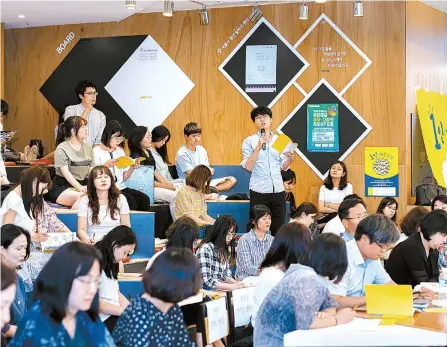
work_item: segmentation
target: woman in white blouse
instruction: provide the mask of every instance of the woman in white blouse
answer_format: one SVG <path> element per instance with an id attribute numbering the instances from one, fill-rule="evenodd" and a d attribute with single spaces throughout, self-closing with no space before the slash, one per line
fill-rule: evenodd
<path id="1" fill-rule="evenodd" d="M 254 328 L 257 313 L 262 303 L 274 286 L 281 281 L 290 265 L 298 263 L 301 257 L 307 253 L 311 240 L 309 231 L 307 227 L 299 223 L 288 223 L 281 227 L 275 237 L 271 246 L 260 267 L 260 273 L 255 286 L 255 294 L 253 304 L 253 312 L 251 322 Z"/>
<path id="2" fill-rule="evenodd" d="M 78 236 L 80 240 L 88 244 L 93 244 L 97 241 L 101 240 L 110 230 L 120 225 L 125 225 L 130 227 L 130 210 L 126 198 L 115 185 L 113 176 L 110 170 L 104 166 L 97 166 L 90 172 L 88 180 L 88 195 L 81 198 L 78 211 Z"/>
<path id="3" fill-rule="evenodd" d="M 324 218 L 319 220 L 319 223 L 324 223 L 336 216 L 340 204 L 347 195 L 353 194 L 353 188 L 351 184 L 347 182 L 348 180 L 346 165 L 342 161 L 338 161 L 333 163 L 330 169 L 329 174 L 320 189 L 318 205 L 319 212 L 328 215 Z"/>

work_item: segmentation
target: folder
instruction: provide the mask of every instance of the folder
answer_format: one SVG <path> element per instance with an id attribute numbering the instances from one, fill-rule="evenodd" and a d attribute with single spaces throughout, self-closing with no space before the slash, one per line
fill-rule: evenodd
<path id="1" fill-rule="evenodd" d="M 117 161 L 115 165 L 118 169 L 121 169 L 134 165 L 134 160 L 131 158 L 127 156 L 124 156 L 117 158 Z M 135 158 L 135 162 L 140 162 L 140 163 L 146 159 L 143 157 L 141 157 L 136 159 Z"/>
<path id="2" fill-rule="evenodd" d="M 413 316 L 414 311 L 413 306 L 413 294 L 411 285 L 365 285 L 366 302 L 367 312 L 369 314 L 378 315 L 382 315 L 382 318 L 394 318 L 404 316 Z"/>
<path id="3" fill-rule="evenodd" d="M 280 153 L 287 152 L 294 152 L 294 150 L 299 146 L 295 143 L 292 143 L 292 141 L 288 136 L 284 134 L 280 134 L 273 144 L 272 147 Z"/>

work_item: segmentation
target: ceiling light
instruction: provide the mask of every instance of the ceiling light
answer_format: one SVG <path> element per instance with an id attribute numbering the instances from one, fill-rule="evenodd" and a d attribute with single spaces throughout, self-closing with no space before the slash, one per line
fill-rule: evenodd
<path id="1" fill-rule="evenodd" d="M 136 8 L 136 0 L 126 0 L 125 3 L 126 9 L 131 10 L 135 10 Z"/>
<path id="2" fill-rule="evenodd" d="M 200 24 L 204 25 L 208 25 L 210 21 L 209 19 L 209 15 L 205 5 L 203 5 L 202 9 L 199 13 L 200 19 Z"/>
<path id="3" fill-rule="evenodd" d="M 19 13 L 18 18 L 23 19 L 25 18 L 25 15 L 21 14 L 20 15 Z"/>
<path id="4" fill-rule="evenodd" d="M 363 17 L 363 4 L 361 0 L 359 0 L 354 3 L 354 16 L 357 17 Z"/>
<path id="5" fill-rule="evenodd" d="M 309 15 L 309 6 L 307 5 L 303 2 L 300 6 L 300 12 L 299 19 L 302 20 L 307 20 Z"/>
<path id="6" fill-rule="evenodd" d="M 315 4 L 316 3 L 322 4 L 327 2 L 327 0 L 315 0 Z"/>
<path id="7" fill-rule="evenodd" d="M 252 12 L 249 16 L 250 21 L 255 22 L 257 22 L 262 16 L 263 15 L 262 10 L 257 7 L 257 5 L 256 3 L 253 7 L 253 11 Z"/>
<path id="8" fill-rule="evenodd" d="M 174 4 L 173 1 L 169 0 L 164 0 L 164 6 L 163 15 L 167 17 L 172 17 L 173 15 Z"/>

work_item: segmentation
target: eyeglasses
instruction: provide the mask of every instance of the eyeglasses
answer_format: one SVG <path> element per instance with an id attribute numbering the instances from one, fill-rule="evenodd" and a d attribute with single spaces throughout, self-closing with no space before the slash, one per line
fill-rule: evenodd
<path id="1" fill-rule="evenodd" d="M 393 244 L 383 245 L 382 245 L 375 241 L 374 243 L 375 243 L 380 247 L 382 252 L 386 252 L 392 249 L 393 248 Z"/>
<path id="2" fill-rule="evenodd" d="M 89 93 L 84 93 L 84 95 L 94 96 L 98 96 L 99 93 L 97 92 L 87 92 Z"/>
<path id="3" fill-rule="evenodd" d="M 351 220 L 358 219 L 362 219 L 368 216 L 368 213 L 364 213 L 364 214 L 356 216 L 357 217 L 349 217 L 343 219 Z"/>
<path id="4" fill-rule="evenodd" d="M 111 138 L 116 140 L 116 141 L 120 143 L 124 141 L 125 140 L 123 136 L 112 136 Z"/>
<path id="5" fill-rule="evenodd" d="M 100 281 L 98 280 L 92 280 L 91 278 L 83 277 L 76 277 L 77 281 L 78 280 L 85 285 L 90 285 L 91 287 L 93 284 L 95 288 L 99 288 L 100 284 Z"/>
<path id="6" fill-rule="evenodd" d="M 233 239 L 236 235 L 236 233 L 234 232 L 230 232 L 227 234 L 227 238 L 229 238 Z"/>
<path id="7" fill-rule="evenodd" d="M 255 117 L 255 121 L 258 120 L 262 120 L 270 118 L 270 116 L 268 115 L 259 115 Z"/>

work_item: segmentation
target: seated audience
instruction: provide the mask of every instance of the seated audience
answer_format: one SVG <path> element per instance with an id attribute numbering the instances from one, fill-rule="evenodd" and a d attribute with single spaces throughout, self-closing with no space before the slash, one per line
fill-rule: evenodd
<path id="1" fill-rule="evenodd" d="M 206 165 L 210 170 L 212 175 L 214 175 L 214 169 L 211 167 L 206 149 L 200 145 L 201 135 L 202 131 L 199 125 L 195 121 L 187 124 L 184 128 L 185 145 L 182 146 L 178 151 L 176 157 L 176 168 L 179 178 L 186 179 L 187 175 L 189 175 L 193 169 L 199 165 Z M 211 186 L 216 188 L 218 192 L 224 192 L 230 190 L 236 183 L 236 179 L 233 177 L 224 177 L 222 178 L 216 178 L 211 181 Z"/>
<path id="2" fill-rule="evenodd" d="M 15 299 L 16 291 L 17 275 L 13 265 L 6 258 L 3 253 L 0 253 L 0 267 L 1 288 L 0 303 L 0 328 L 2 331 L 10 320 L 10 308 Z M 6 342 L 2 334 L 2 346 L 6 346 Z"/>
<path id="3" fill-rule="evenodd" d="M 87 138 L 87 121 L 81 117 L 74 116 L 68 118 L 64 123 L 58 134 L 57 146 L 54 158 L 54 163 L 56 174 L 53 180 L 52 186 L 47 195 L 49 201 L 73 208 L 77 209 L 82 194 L 87 193 L 87 177 L 91 169 L 95 166 L 93 150 L 88 144 L 84 142 Z"/>
<path id="4" fill-rule="evenodd" d="M 293 189 L 295 188 L 296 180 L 296 175 L 294 171 L 290 169 L 286 170 L 281 170 L 281 174 L 283 182 L 286 202 L 290 202 L 290 210 L 292 211 L 296 209 L 295 197 L 294 196 Z"/>
<path id="5" fill-rule="evenodd" d="M 333 233 L 339 236 L 343 235 L 343 234 L 346 230 L 345 226 L 342 223 L 337 210 L 337 215 L 328 222 L 325 225 L 322 232 L 325 233 L 329 233 L 327 232 Z M 344 201 L 350 199 L 354 199 L 352 198 L 363 200 L 356 194 L 351 194 L 346 196 L 343 200 Z"/>
<path id="6" fill-rule="evenodd" d="M 336 310 L 337 304 L 328 294 L 327 279 L 331 280 L 340 281 L 346 271 L 348 265 L 345 242 L 338 236 L 330 234 L 324 234 L 315 236 L 310 245 L 309 252 L 304 254 L 299 264 L 291 264 L 284 277 L 270 292 L 262 304 L 257 315 L 254 333 L 254 347 L 279 347 L 284 345 L 284 334 L 297 330 L 317 329 L 344 324 L 353 320 L 356 312 L 349 308 Z"/>
<path id="7" fill-rule="evenodd" d="M 337 161 L 331 165 L 328 175 L 320 189 L 318 205 L 319 212 L 327 215 L 319 220 L 319 224 L 326 223 L 336 216 L 339 207 L 345 196 L 353 194 L 353 187 L 348 181 L 346 165 L 342 161 Z"/>
<path id="8" fill-rule="evenodd" d="M 433 200 L 431 205 L 432 209 L 432 211 L 434 210 L 441 209 L 447 212 L 447 196 L 445 195 L 439 195 Z M 447 243 L 443 244 L 440 248 L 439 246 L 438 252 L 439 250 L 439 255 L 438 264 L 440 268 L 447 268 Z"/>
<path id="9" fill-rule="evenodd" d="M 291 218 L 290 222 L 296 222 L 301 224 L 307 227 L 308 228 L 315 222 L 315 218 L 316 218 L 318 214 L 318 210 L 314 204 L 307 202 L 302 202 L 296 209 L 292 210 L 291 214 Z"/>
<path id="10" fill-rule="evenodd" d="M 78 226 L 77 235 L 81 241 L 88 244 L 92 244 L 101 239 L 114 228 L 120 225 L 125 225 L 130 227 L 130 211 L 126 198 L 115 185 L 114 178 L 110 170 L 104 166 L 97 166 L 90 172 L 87 186 L 89 194 L 82 197 L 79 205 L 78 214 Z"/>
<path id="11" fill-rule="evenodd" d="M 59 232 L 70 232 L 70 230 L 59 220 L 54 211 L 44 200 L 43 194 L 51 184 L 51 180 L 48 170 L 41 166 L 33 166 L 24 171 L 23 175 L 20 180 L 5 198 L 0 209 L 0 224 L 12 224 L 21 227 L 30 233 L 31 241 L 31 256 L 23 265 L 23 269 L 19 271 L 24 278 L 26 283 L 30 283 L 36 279 L 38 274 L 47 261 L 51 254 L 42 252 L 41 242 L 48 240 L 48 233 Z"/>
<path id="12" fill-rule="evenodd" d="M 404 216 L 400 222 L 400 226 L 401 232 L 400 238 L 398 242 L 399 243 L 406 240 L 412 234 L 420 231 L 420 222 L 424 216 L 426 216 L 429 212 L 427 209 L 421 206 L 417 206 L 412 209 Z"/>
<path id="13" fill-rule="evenodd" d="M 382 214 L 389 218 L 395 222 L 396 222 L 397 215 L 398 209 L 398 203 L 395 198 L 390 197 L 386 197 L 381 200 L 376 212 L 378 214 Z"/>
<path id="14" fill-rule="evenodd" d="M 235 245 L 234 238 L 237 233 L 237 223 L 231 216 L 223 215 L 218 218 L 214 224 L 209 230 L 196 251 L 196 255 L 199 261 L 200 265 L 203 284 L 203 288 L 209 290 L 231 290 L 244 287 L 243 283 L 234 279 L 232 275 L 231 264 L 235 257 Z"/>
<path id="15" fill-rule="evenodd" d="M 259 308 L 264 300 L 268 297 L 270 292 L 283 278 L 286 272 L 292 264 L 297 264 L 300 258 L 307 254 L 311 240 L 309 230 L 304 225 L 297 223 L 290 223 L 282 226 L 276 235 L 271 246 L 260 267 L 260 273 L 255 286 L 255 294 L 253 302 L 253 308 L 251 322 L 255 328 L 256 318 Z"/>
<path id="16" fill-rule="evenodd" d="M 364 286 L 368 284 L 395 284 L 382 266 L 380 258 L 386 251 L 392 248 L 399 238 L 399 232 L 394 222 L 384 215 L 378 214 L 374 214 L 365 218 L 358 224 L 355 234 L 355 239 L 347 242 L 346 246 L 348 261 L 348 268 L 342 279 L 339 283 L 330 283 L 329 288 L 330 293 L 338 302 L 341 307 L 352 307 L 356 305 L 362 306 L 366 304 Z"/>
<path id="17" fill-rule="evenodd" d="M 25 261 L 27 260 L 30 254 L 30 236 L 27 231 L 20 227 L 12 224 L 4 224 L 1 228 L 1 251 L 10 263 L 17 268 Z M 15 298 L 11 306 L 10 313 L 10 324 L 6 325 L 2 330 L 7 338 L 12 338 L 16 332 L 17 326 L 28 308 L 28 300 L 23 279 L 18 274 L 17 277 Z"/>
<path id="18" fill-rule="evenodd" d="M 112 121 L 107 124 L 101 138 L 101 144 L 93 149 L 96 165 L 103 165 L 110 169 L 113 174 L 113 179 L 116 186 L 126 198 L 131 210 L 142 211 L 150 211 L 150 200 L 148 196 L 142 192 L 127 187 L 125 181 L 129 179 L 136 168 L 140 165 L 137 160 L 132 166 L 125 168 L 119 168 L 115 165 L 118 158 L 126 156 L 124 150 L 118 146 L 124 141 L 124 130 L 121 124 L 117 121 Z"/>
<path id="19" fill-rule="evenodd" d="M 190 250 L 177 248 L 170 248 L 160 255 L 143 275 L 144 294 L 140 297 L 135 298 L 127 307 L 119 318 L 113 333 L 117 346 L 126 347 L 143 346 L 141 347 L 158 346 L 172 347 L 177 346 L 196 346 L 190 340 L 184 323 L 182 311 L 177 304 L 187 298 L 197 294 L 201 286 L 200 269 L 198 261 Z"/>
<path id="20" fill-rule="evenodd" d="M 81 104 L 69 106 L 65 109 L 64 118 L 65 121 L 72 116 L 82 117 L 83 119 L 88 120 L 86 143 L 91 147 L 96 145 L 100 145 L 103 131 L 106 125 L 106 117 L 104 113 L 95 108 L 96 100 L 98 94 L 96 85 L 90 81 L 82 80 L 78 84 L 75 89 L 76 95 Z"/>
<path id="21" fill-rule="evenodd" d="M 339 235 L 347 242 L 353 240 L 355 237 L 356 229 L 358 225 L 368 214 L 366 210 L 366 205 L 362 199 L 348 199 L 341 202 L 338 211 L 338 215 L 343 225 L 345 231 Z M 331 228 L 328 232 L 332 232 Z"/>
<path id="22" fill-rule="evenodd" d="M 396 284 L 409 284 L 413 287 L 423 282 L 438 282 L 439 276 L 438 257 L 439 255 L 437 249 L 447 241 L 447 213 L 442 210 L 435 210 L 424 216 L 420 222 L 420 232 L 413 233 L 408 239 L 402 242 L 393 249 L 386 263 L 386 270 Z"/>
<path id="23" fill-rule="evenodd" d="M 97 293 L 101 270 L 101 255 L 92 247 L 79 242 L 71 242 L 61 246 L 54 253 L 39 275 L 34 291 L 35 299 L 34 303 L 19 323 L 16 334 L 8 346 L 16 347 L 27 346 L 94 346 L 103 347 L 116 345 L 103 324 L 98 318 L 98 300 Z"/>
<path id="24" fill-rule="evenodd" d="M 178 218 L 185 215 L 193 219 L 199 226 L 204 225 L 211 225 L 216 221 L 207 214 L 207 205 L 205 199 L 205 195 L 210 193 L 211 170 L 207 166 L 203 165 L 197 165 L 186 178 L 186 185 L 179 190 L 175 202 L 175 217 Z"/>
<path id="25" fill-rule="evenodd" d="M 136 246 L 136 236 L 129 226 L 118 226 L 113 229 L 101 240 L 94 245 L 101 253 L 103 257 L 103 269 L 101 273 L 99 291 L 99 309 L 100 317 L 110 332 L 112 332 L 118 318 L 129 304 L 128 299 L 120 292 L 118 282 L 119 262 L 128 257 L 134 250 Z"/>
<path id="26" fill-rule="evenodd" d="M 241 236 L 238 242 L 236 261 L 236 276 L 239 280 L 243 280 L 248 277 L 253 276 L 257 276 L 259 272 L 259 267 L 261 264 L 272 244 L 274 238 L 270 235 L 271 217 L 271 211 L 266 206 L 260 205 L 254 205 L 252 213 L 253 211 L 252 229 L 247 233 Z"/>

